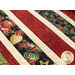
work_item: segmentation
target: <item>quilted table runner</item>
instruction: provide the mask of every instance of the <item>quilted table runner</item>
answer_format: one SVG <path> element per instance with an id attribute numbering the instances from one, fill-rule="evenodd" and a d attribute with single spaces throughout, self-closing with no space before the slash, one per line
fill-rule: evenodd
<path id="1" fill-rule="evenodd" d="M 75 16 L 75 11 L 65 10 L 66 11 L 62 10 L 61 11 L 57 10 L 0 10 L 0 65 L 75 65 Z"/>

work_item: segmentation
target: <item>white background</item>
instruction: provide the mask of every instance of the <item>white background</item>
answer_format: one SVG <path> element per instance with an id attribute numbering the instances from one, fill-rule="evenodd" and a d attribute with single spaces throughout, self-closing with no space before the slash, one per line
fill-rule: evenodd
<path id="1" fill-rule="evenodd" d="M 75 10 L 75 0 L 0 0 L 0 10 L 39 10 L 37 9 L 42 10 Z M 40 66 L 24 66 L 26 65 L 22 66 L 18 65 L 20 66 L 0 66 L 0 75 L 74 75 L 75 73 L 75 66 L 74 65 L 72 66 L 73 65 L 67 66 L 63 66 L 65 65 L 59 66 L 56 65 L 52 66 L 44 66 L 46 65 Z"/>
<path id="2" fill-rule="evenodd" d="M 21 10 L 19 9 L 24 10 L 26 9 L 27 11 L 28 9 L 31 10 L 33 9 L 34 11 L 34 9 L 39 10 L 37 9 L 51 10 L 51 9 L 54 10 L 52 9 L 57 10 L 57 9 L 60 10 L 60 9 L 67 10 L 65 9 L 69 10 L 68 9 L 74 10 L 75 8 L 75 0 L 0 0 L 0 8 L 3 9 L 7 10 L 8 9 L 12 9 L 13 10 L 14 9 Z"/>
<path id="3" fill-rule="evenodd" d="M 22 66 L 24 65 L 20 66 L 21 65 L 17 66 L 0 66 L 0 75 L 75 75 L 75 66 L 62 66 L 64 65 L 60 66 L 58 65 L 54 66 L 48 65 L 49 66 L 42 65 L 44 66 L 32 66 L 34 65 L 30 66 L 26 65 Z"/>

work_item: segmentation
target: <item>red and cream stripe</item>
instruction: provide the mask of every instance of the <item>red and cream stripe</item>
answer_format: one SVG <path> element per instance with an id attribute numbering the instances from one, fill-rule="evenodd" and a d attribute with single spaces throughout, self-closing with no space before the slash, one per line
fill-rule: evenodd
<path id="1" fill-rule="evenodd" d="M 16 60 L 20 65 L 29 65 L 29 64 L 23 57 L 16 49 L 9 41 L 1 31 L 0 32 L 0 39 L 3 44 L 4 44 L 7 49 Z M 11 63 L 13 61 L 12 59 Z"/>
<path id="2" fill-rule="evenodd" d="M 31 34 L 30 38 L 41 48 L 42 48 L 43 51 L 48 55 L 48 50 L 46 49 L 50 48 L 49 51 L 49 53 L 51 49 L 54 53 L 60 57 L 61 57 L 61 54 L 65 51 L 71 51 L 74 55 L 75 57 L 75 43 L 74 43 L 66 36 L 64 36 L 62 32 L 61 32 L 51 24 L 42 17 L 36 13 L 37 14 L 33 13 L 35 11 L 31 11 L 21 10 L 22 11 L 18 10 L 19 11 L 15 10 L 11 10 L 12 13 L 19 19 L 24 23 L 22 26 L 22 24 L 18 26 L 29 36 Z M 39 39 L 37 39 L 36 38 L 33 39 L 33 37 L 33 35 L 29 32 L 27 32 L 26 27 L 28 30 L 28 27 Z M 53 60 L 54 55 L 51 53 L 50 54 L 52 55 L 49 55 Z M 42 41 L 41 45 L 39 40 L 40 39 Z M 71 64 L 75 64 L 74 60 Z M 13 19 L 15 18 L 11 17 L 13 15 L 9 16 Z M 25 24 L 25 26 L 23 28 L 21 27 Z M 54 61 L 56 60 L 58 59 L 54 59 Z M 15 22 L 18 24 L 20 23 Z M 46 46 L 45 48 L 43 47 Z M 26 29 L 23 29 L 24 28 Z M 39 41 L 36 41 L 37 40 Z M 44 44 L 46 45 L 43 45 Z M 49 48 L 46 48 L 47 47 Z"/>
<path id="3" fill-rule="evenodd" d="M 32 10 L 30 10 L 28 11 L 32 14 L 42 22 L 55 33 L 63 40 L 74 49 L 75 49 L 75 43 L 71 40 L 59 30 L 51 23 L 49 22 L 36 12 Z"/>
<path id="4" fill-rule="evenodd" d="M 10 65 L 19 65 L 19 64 L 16 60 L 10 53 L 7 48 L 3 45 L 1 41 L 0 42 L 0 52 L 4 57 Z"/>
<path id="5" fill-rule="evenodd" d="M 75 10 L 59 10 L 62 12 L 70 18 L 75 21 Z"/>
<path id="6" fill-rule="evenodd" d="M 55 62 L 55 64 L 62 65 L 65 64 L 63 65 L 67 64 L 61 60 L 50 48 L 37 37 L 26 25 L 21 22 L 22 21 L 18 19 L 12 12 L 4 10 L 5 13 L 18 25 L 24 32 L 36 45 L 49 57 Z M 26 16 L 23 17 L 22 15 L 21 19 L 22 18 L 26 19 L 24 17 Z M 21 16 L 22 14 L 21 15 L 19 14 Z M 32 16 L 32 18 L 33 18 L 33 17 Z"/>
<path id="7" fill-rule="evenodd" d="M 61 16 L 70 23 L 75 27 L 75 21 L 70 18 L 62 12 L 58 10 L 52 10 Z"/>

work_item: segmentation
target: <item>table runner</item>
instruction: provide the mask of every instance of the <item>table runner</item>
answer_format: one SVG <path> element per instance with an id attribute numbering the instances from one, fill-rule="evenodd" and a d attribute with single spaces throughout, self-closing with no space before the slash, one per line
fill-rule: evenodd
<path id="1" fill-rule="evenodd" d="M 15 16 L 31 31 L 36 37 L 34 37 L 39 39 L 37 40 L 35 39 L 33 39 L 33 35 L 30 35 L 30 31 L 29 33 L 23 29 L 25 29 L 24 25 L 22 28 L 22 25 L 17 25 L 17 26 L 21 28 L 21 30 L 20 29 L 17 29 L 16 25 L 15 26 L 16 22 L 18 24 L 16 21 L 18 21 L 17 19 L 13 19 L 11 13 L 10 15 L 9 12 L 5 11 L 4 11 L 8 16 L 6 17 L 10 17 L 8 18 L 6 18 L 2 20 L 1 24 L 2 25 L 4 25 L 4 29 L 6 26 L 6 28 L 10 28 L 10 26 L 9 25 L 5 26 L 7 23 L 8 22 L 2 23 L 2 22 L 8 20 L 10 18 L 15 21 L 14 22 L 12 29 L 13 30 L 15 31 L 16 34 L 20 33 L 19 34 L 22 32 L 22 29 L 26 34 L 24 34 L 26 39 L 23 41 L 20 41 L 19 47 L 20 45 L 21 49 L 20 47 L 19 52 L 22 53 L 20 54 L 24 56 L 24 52 L 25 54 L 26 57 L 25 58 L 29 63 L 30 64 L 32 65 L 33 64 L 36 62 L 35 66 L 36 65 L 49 65 L 54 64 L 52 65 L 56 64 L 59 65 L 63 64 L 63 65 L 67 64 L 70 65 L 74 65 L 75 63 L 75 57 L 74 59 L 75 54 L 74 39 L 75 41 L 74 36 L 74 23 L 71 24 L 73 25 L 69 24 L 72 22 L 68 23 L 69 21 L 66 20 L 68 19 L 64 19 L 63 16 L 58 13 L 56 14 L 54 10 L 41 10 L 38 11 L 37 9 L 36 11 L 30 10 L 11 10 L 10 13 L 11 11 L 14 15 Z M 46 55 L 41 54 L 39 59 L 38 56 L 38 55 L 36 51 L 37 50 L 42 50 Z M 29 60 L 28 57 L 31 52 L 32 54 L 32 55 L 38 57 L 35 60 L 36 61 L 34 61 L 30 59 L 32 57 L 29 57 Z M 66 51 L 67 54 L 68 52 L 72 55 L 69 57 L 68 58 L 68 53 L 65 59 L 63 60 L 64 56 L 62 59 L 62 55 L 63 57 Z M 23 46 L 28 45 L 25 43 L 25 45 L 22 43 L 26 41 L 25 40 L 29 43 L 28 44 L 29 44 L 31 45 L 27 48 L 28 47 L 23 48 Z M 53 28 L 48 27 L 49 24 L 52 27 L 56 22 L 56 26 Z M 16 47 L 16 51 L 18 48 L 17 49 L 18 45 L 17 44 L 15 45 L 11 42 L 14 46 L 12 47 Z M 64 60 L 68 60 L 70 57 L 71 61 L 68 63 L 65 61 Z M 39 12 L 40 11 L 42 11 L 41 15 L 38 14 Z M 30 51 L 30 48 L 33 51 L 35 52 L 33 53 Z M 18 31 L 17 33 L 16 30 L 19 30 L 21 31 L 20 32 Z M 11 38 L 7 37 L 9 41 L 11 40 L 9 39 Z M 7 36 L 8 35 L 10 34 L 5 34 L 6 32 L 4 34 Z M 60 31 L 62 30 L 64 33 L 64 34 Z M 40 40 L 44 43 L 41 43 L 39 40 Z M 27 50 L 26 52 L 28 53 L 25 53 L 25 51 L 26 49 Z M 57 16 L 56 18 L 54 15 L 54 14 Z M 41 16 L 42 14 L 44 17 L 44 18 Z M 50 21 L 50 24 L 47 22 Z M 3 30 L 2 28 L 2 32 L 4 32 Z M 46 17 L 51 16 L 48 18 Z M 60 24 L 61 19 L 62 21 Z M 37 47 L 40 49 L 35 48 Z M 27 54 L 29 55 L 26 56 L 26 54 Z M 60 25 L 61 23 L 62 25 L 62 26 Z M 57 27 L 59 29 L 56 29 Z M 12 35 L 13 33 L 13 31 L 12 31 Z M 57 32 L 58 31 L 59 32 L 58 34 Z M 36 13 L 31 13 L 34 12 Z M 72 19 L 71 20 L 74 22 Z M 38 15 L 36 15 L 37 13 Z M 39 17 L 37 16 L 39 15 Z M 56 30 L 57 30 L 57 31 L 54 31 Z M 39 53 L 41 53 L 40 51 Z M 67 26 L 69 27 L 66 27 Z M 69 33 L 71 34 L 68 34 Z M 64 36 L 61 36 L 62 35 Z M 64 37 L 65 36 L 67 37 Z M 66 41 L 67 40 L 69 41 Z M 20 60 L 21 62 L 21 59 Z"/>

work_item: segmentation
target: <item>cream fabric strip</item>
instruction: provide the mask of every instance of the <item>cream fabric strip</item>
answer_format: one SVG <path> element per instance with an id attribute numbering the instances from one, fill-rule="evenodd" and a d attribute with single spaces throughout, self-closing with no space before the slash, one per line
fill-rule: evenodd
<path id="1" fill-rule="evenodd" d="M 66 65 L 66 63 L 61 60 L 52 50 L 39 39 L 35 34 L 22 23 L 12 12 L 8 10 L 4 10 L 5 13 L 18 25 L 24 32 L 37 46 L 50 58 L 58 65 Z"/>
<path id="2" fill-rule="evenodd" d="M 64 34 L 57 28 L 51 23 L 49 22 L 44 18 L 36 12 L 33 10 L 29 10 L 29 12 L 35 16 L 37 18 L 48 27 L 55 33 L 63 40 L 70 46 L 75 50 L 75 43 L 71 40 Z"/>
<path id="3" fill-rule="evenodd" d="M 16 49 L 9 41 L 1 31 L 0 32 L 0 39 L 1 41 L 5 46 L 15 59 L 17 60 L 20 65 L 29 65 L 29 64 L 23 57 Z"/>
<path id="4" fill-rule="evenodd" d="M 52 10 L 61 16 L 70 23 L 75 27 L 75 21 L 74 21 L 62 12 L 58 10 Z"/>

